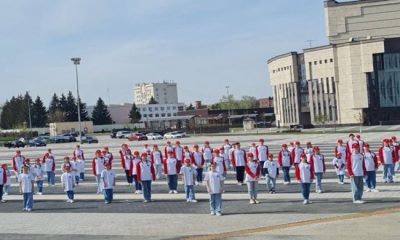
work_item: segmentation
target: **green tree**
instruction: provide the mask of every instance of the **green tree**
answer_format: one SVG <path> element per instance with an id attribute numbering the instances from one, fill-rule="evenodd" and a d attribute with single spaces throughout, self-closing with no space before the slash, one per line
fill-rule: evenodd
<path id="1" fill-rule="evenodd" d="M 86 108 L 86 103 L 83 103 L 79 97 L 80 109 L 81 121 L 88 121 L 90 120 L 89 115 Z"/>
<path id="2" fill-rule="evenodd" d="M 65 121 L 69 122 L 73 122 L 78 121 L 78 113 L 76 101 L 71 91 L 69 91 L 64 104 L 63 110 L 65 113 Z"/>
<path id="3" fill-rule="evenodd" d="M 148 104 L 158 104 L 158 102 L 154 99 L 153 95 L 150 99 Z"/>
<path id="4" fill-rule="evenodd" d="M 47 110 L 39 96 L 37 96 L 32 106 L 31 114 L 32 120 L 32 126 L 35 127 L 45 127 L 48 120 Z"/>
<path id="5" fill-rule="evenodd" d="M 59 99 L 59 110 L 65 113 L 67 112 L 67 99 L 65 95 L 63 94 L 61 94 L 61 97 Z"/>
<path id="6" fill-rule="evenodd" d="M 141 115 L 135 103 L 134 102 L 130 111 L 129 116 L 129 118 L 132 120 L 129 122 L 134 123 L 138 123 L 141 119 Z"/>
<path id="7" fill-rule="evenodd" d="M 99 125 L 112 124 L 112 119 L 107 107 L 102 99 L 99 97 L 95 106 L 92 113 L 92 120 L 95 125 Z"/>
<path id="8" fill-rule="evenodd" d="M 246 109 L 257 108 L 257 99 L 255 97 L 249 96 L 243 96 L 241 100 L 239 102 L 239 108 Z"/>
<path id="9" fill-rule="evenodd" d="M 195 110 L 195 109 L 192 103 L 190 103 L 190 105 L 185 109 L 188 110 Z"/>
<path id="10" fill-rule="evenodd" d="M 327 116 L 324 114 L 320 114 L 315 116 L 314 117 L 314 121 L 315 123 L 320 125 L 320 128 L 323 128 L 323 132 L 325 133 L 325 124 L 327 120 Z"/>

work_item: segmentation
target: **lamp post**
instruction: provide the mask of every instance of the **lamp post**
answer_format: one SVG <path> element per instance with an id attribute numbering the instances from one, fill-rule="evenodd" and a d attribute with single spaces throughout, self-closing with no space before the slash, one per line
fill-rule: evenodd
<path id="1" fill-rule="evenodd" d="M 32 136 L 32 123 L 31 112 L 30 99 L 31 98 L 27 97 L 28 110 L 29 120 L 29 126 L 31 134 Z M 28 94 L 29 96 L 29 91 Z M 32 137 L 31 135 L 30 137 Z"/>
<path id="2" fill-rule="evenodd" d="M 79 131 L 79 139 L 81 145 L 82 143 L 82 126 L 81 122 L 80 105 L 80 101 L 79 88 L 78 71 L 78 67 L 76 67 L 80 64 L 81 58 L 77 57 L 73 58 L 71 58 L 71 60 L 75 66 L 76 77 L 77 95 L 77 107 L 78 113 Z"/>
<path id="3" fill-rule="evenodd" d="M 227 93 L 228 109 L 228 125 L 231 126 L 231 121 L 230 117 L 231 113 L 230 99 L 229 88 L 231 86 L 226 86 Z"/>

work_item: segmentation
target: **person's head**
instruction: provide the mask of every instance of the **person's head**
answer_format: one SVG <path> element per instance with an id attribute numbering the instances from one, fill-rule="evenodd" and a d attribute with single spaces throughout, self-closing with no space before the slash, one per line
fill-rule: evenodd
<path id="1" fill-rule="evenodd" d="M 236 149 L 240 149 L 241 145 L 240 142 L 236 142 L 235 145 Z"/>
<path id="2" fill-rule="evenodd" d="M 180 141 L 176 141 L 176 145 L 179 146 L 180 146 L 181 142 Z"/>
<path id="3" fill-rule="evenodd" d="M 153 150 L 157 151 L 158 149 L 158 145 L 156 144 L 153 145 Z"/>
<path id="4" fill-rule="evenodd" d="M 144 152 L 141 154 L 141 159 L 143 160 L 147 160 L 148 155 L 146 154 L 148 153 Z"/>
<path id="5" fill-rule="evenodd" d="M 392 146 L 393 145 L 393 141 L 390 137 L 388 140 L 389 142 L 389 146 Z"/>
<path id="6" fill-rule="evenodd" d="M 356 137 L 359 141 L 361 139 L 361 135 L 357 134 Z"/>
<path id="7" fill-rule="evenodd" d="M 107 151 L 103 149 L 101 152 L 104 157 L 108 152 Z"/>
<path id="8" fill-rule="evenodd" d="M 133 154 L 135 158 L 140 158 L 140 154 L 139 151 L 134 151 L 134 154 Z"/>
<path id="9" fill-rule="evenodd" d="M 213 162 L 212 162 L 209 167 L 209 170 L 215 172 L 216 170 L 216 164 Z"/>
<path id="10" fill-rule="evenodd" d="M 126 150 L 126 155 L 129 156 L 133 155 L 132 154 L 131 150 L 129 149 Z"/>
<path id="11" fill-rule="evenodd" d="M 271 162 L 273 159 L 273 154 L 271 153 L 268 154 L 268 158 Z"/>
<path id="12" fill-rule="evenodd" d="M 219 156 L 220 154 L 220 150 L 219 149 L 215 149 L 214 152 L 216 156 Z"/>
<path id="13" fill-rule="evenodd" d="M 320 148 L 318 146 L 314 146 L 313 149 L 313 151 L 317 154 L 321 153 L 320 152 Z"/>
<path id="14" fill-rule="evenodd" d="M 71 167 L 69 166 L 65 166 L 64 169 L 64 171 L 69 172 L 71 171 Z"/>
<path id="15" fill-rule="evenodd" d="M 48 151 L 47 152 L 50 154 L 52 151 L 50 148 L 46 150 Z"/>
<path id="16" fill-rule="evenodd" d="M 40 165 L 40 159 L 38 158 L 35 159 L 35 164 L 38 165 Z"/>
<path id="17" fill-rule="evenodd" d="M 25 159 L 25 164 L 28 165 L 30 164 L 30 159 L 28 158 Z"/>
<path id="18" fill-rule="evenodd" d="M 166 144 L 167 146 L 171 146 L 171 142 L 169 141 L 167 141 Z"/>
<path id="19" fill-rule="evenodd" d="M 225 139 L 224 142 L 225 144 L 229 144 L 229 139 Z"/>
<path id="20" fill-rule="evenodd" d="M 102 153 L 101 150 L 96 150 L 95 154 L 97 158 L 98 158 L 102 157 Z"/>
<path id="21" fill-rule="evenodd" d="M 70 162 L 70 158 L 67 156 L 65 157 L 64 158 L 64 162 Z"/>
<path id="22" fill-rule="evenodd" d="M 304 163 L 308 162 L 307 161 L 307 157 L 305 153 L 302 153 L 300 156 L 301 161 Z"/>
<path id="23" fill-rule="evenodd" d="M 191 160 L 189 159 L 185 159 L 184 162 L 185 166 L 190 166 L 191 162 Z"/>
<path id="24" fill-rule="evenodd" d="M 199 149 L 199 147 L 196 143 L 193 147 L 194 151 L 198 151 Z"/>
<path id="25" fill-rule="evenodd" d="M 338 139 L 337 142 L 338 145 L 342 145 L 343 144 L 343 140 L 342 139 Z"/>
<path id="26" fill-rule="evenodd" d="M 169 158 L 173 158 L 174 156 L 174 152 L 170 150 L 171 151 L 167 151 L 169 152 L 167 153 Z"/>
<path id="27" fill-rule="evenodd" d="M 364 143 L 363 147 L 365 152 L 369 152 L 370 148 L 370 145 L 368 143 Z"/>
<path id="28" fill-rule="evenodd" d="M 291 142 L 288 144 L 292 147 L 296 146 L 295 145 L 295 142 Z"/>
<path id="29" fill-rule="evenodd" d="M 16 155 L 19 156 L 21 155 L 21 152 L 18 148 L 16 151 Z"/>
<path id="30" fill-rule="evenodd" d="M 259 139 L 260 145 L 263 145 L 264 143 L 264 139 Z"/>
<path id="31" fill-rule="evenodd" d="M 80 144 L 76 145 L 76 149 L 80 149 L 80 145 L 78 145 Z"/>
<path id="32" fill-rule="evenodd" d="M 23 166 L 22 169 L 22 173 L 27 174 L 29 171 L 29 167 L 27 166 Z"/>
<path id="33" fill-rule="evenodd" d="M 288 147 L 287 144 L 282 144 L 281 146 L 282 150 L 287 150 Z"/>
<path id="34" fill-rule="evenodd" d="M 184 151 L 187 151 L 185 152 L 189 151 L 189 147 L 188 146 L 185 146 L 183 147 Z"/>
<path id="35" fill-rule="evenodd" d="M 8 168 L 8 165 L 4 163 L 4 164 L 1 165 L 1 167 L 5 170 L 9 169 Z"/>
<path id="36" fill-rule="evenodd" d="M 359 144 L 357 143 L 353 143 L 355 144 L 352 144 L 353 153 L 359 153 Z"/>
<path id="37" fill-rule="evenodd" d="M 391 138 L 393 142 L 396 142 L 397 141 L 397 137 L 396 136 L 392 136 Z"/>
<path id="38" fill-rule="evenodd" d="M 307 142 L 306 146 L 307 144 L 307 148 L 311 148 L 312 146 L 311 142 Z"/>
<path id="39" fill-rule="evenodd" d="M 104 146 L 103 148 L 105 152 L 109 152 L 109 150 L 108 146 Z"/>
<path id="40" fill-rule="evenodd" d="M 247 155 L 247 160 L 250 161 L 257 160 L 255 159 L 254 158 L 254 154 L 252 152 L 248 152 Z"/>
<path id="41" fill-rule="evenodd" d="M 147 149 L 148 148 L 148 144 L 144 144 L 144 148 Z"/>
<path id="42" fill-rule="evenodd" d="M 390 144 L 388 139 L 384 139 L 383 142 L 384 146 L 386 147 L 390 146 L 388 145 Z"/>
<path id="43" fill-rule="evenodd" d="M 123 150 L 127 150 L 128 149 L 128 145 L 126 144 L 122 144 L 121 147 Z"/>
<path id="44" fill-rule="evenodd" d="M 107 162 L 108 163 L 104 163 L 106 164 L 104 165 L 106 169 L 106 170 L 110 170 L 111 168 L 111 163 Z"/>
<path id="45" fill-rule="evenodd" d="M 354 140 L 354 136 L 355 137 L 353 133 L 350 133 L 349 136 L 350 139 L 353 140 Z"/>
<path id="46" fill-rule="evenodd" d="M 254 147 L 252 148 L 256 147 L 256 143 L 253 142 L 251 145 L 251 147 Z"/>
<path id="47" fill-rule="evenodd" d="M 300 142 L 298 141 L 295 142 L 295 147 L 300 147 Z"/>
<path id="48" fill-rule="evenodd" d="M 209 141 L 204 141 L 204 145 L 205 147 L 209 147 L 209 143 L 210 145 Z"/>

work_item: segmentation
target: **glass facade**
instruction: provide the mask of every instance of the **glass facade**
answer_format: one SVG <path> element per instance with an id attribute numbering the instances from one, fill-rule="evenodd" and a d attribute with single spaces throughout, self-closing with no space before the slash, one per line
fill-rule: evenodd
<path id="1" fill-rule="evenodd" d="M 379 89 L 379 99 L 380 107 L 400 107 L 400 53 L 386 53 L 384 54 L 378 54 L 374 56 L 375 75 L 377 78 Z"/>

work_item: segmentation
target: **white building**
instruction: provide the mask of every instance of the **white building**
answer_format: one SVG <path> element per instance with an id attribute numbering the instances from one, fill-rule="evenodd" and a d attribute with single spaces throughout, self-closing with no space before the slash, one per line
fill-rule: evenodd
<path id="1" fill-rule="evenodd" d="M 137 105 L 140 104 L 148 104 L 152 96 L 156 100 L 158 104 L 178 104 L 177 83 L 164 81 L 160 83 L 141 83 L 136 85 L 134 89 L 134 101 Z"/>
<path id="2" fill-rule="evenodd" d="M 178 111 L 182 111 L 184 110 L 184 106 L 183 102 L 178 104 L 138 104 L 136 105 L 141 115 L 141 120 L 144 122 L 157 120 L 161 118 L 172 118 L 177 116 Z"/>
<path id="3" fill-rule="evenodd" d="M 400 121 L 400 22 L 398 16 L 400 16 L 400 0 L 367 0 L 344 2 L 340 2 L 333 0 L 326 0 L 325 5 L 325 15 L 329 45 L 305 49 L 302 53 L 292 52 L 274 57 L 268 60 L 268 71 L 274 95 L 274 109 L 278 126 L 288 126 L 294 124 L 318 124 L 323 120 L 329 124 L 356 124 L 360 122 L 371 124 L 377 124 L 384 122 Z"/>

